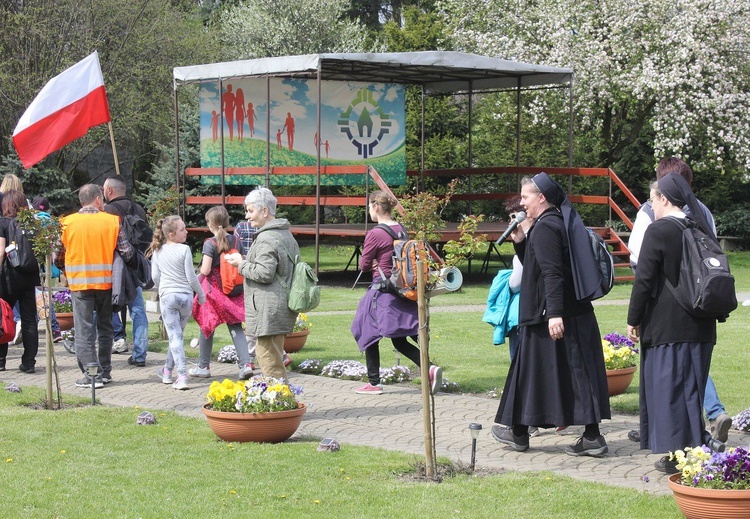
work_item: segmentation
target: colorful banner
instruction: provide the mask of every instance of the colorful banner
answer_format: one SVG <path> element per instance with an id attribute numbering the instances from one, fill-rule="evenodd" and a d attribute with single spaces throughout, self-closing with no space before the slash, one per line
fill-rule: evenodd
<path id="1" fill-rule="evenodd" d="M 270 133 L 270 166 L 315 166 L 317 158 L 316 146 L 320 149 L 321 165 L 372 165 L 389 185 L 404 185 L 406 177 L 404 86 L 395 84 L 322 81 L 320 135 L 318 137 L 318 82 L 314 80 L 273 78 L 268 84 L 266 78 L 243 78 L 224 82 L 221 97 L 218 82 L 200 83 L 200 116 L 201 164 L 204 168 L 221 166 L 221 117 L 223 113 L 224 167 L 267 167 L 267 141 Z M 271 185 L 315 185 L 315 175 L 272 175 Z M 364 175 L 326 175 L 321 180 L 322 185 L 364 185 Z M 253 185 L 265 184 L 265 174 L 256 176 L 226 175 L 226 184 Z M 207 184 L 220 183 L 220 177 L 203 176 L 202 181 Z M 267 132 L 268 110 L 267 87 L 270 83 L 270 132 Z"/>

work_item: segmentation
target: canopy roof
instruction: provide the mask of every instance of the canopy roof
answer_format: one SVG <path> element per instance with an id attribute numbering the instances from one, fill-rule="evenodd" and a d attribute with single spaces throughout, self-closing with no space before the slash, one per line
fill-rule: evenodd
<path id="1" fill-rule="evenodd" d="M 353 53 L 313 54 L 217 63 L 173 68 L 174 88 L 181 84 L 261 76 L 281 76 L 303 78 L 317 78 L 319 70 L 321 80 L 327 80 L 417 84 L 432 92 L 449 93 L 517 88 L 571 83 L 573 70 L 517 62 L 458 52 L 434 51 L 397 53 Z"/>

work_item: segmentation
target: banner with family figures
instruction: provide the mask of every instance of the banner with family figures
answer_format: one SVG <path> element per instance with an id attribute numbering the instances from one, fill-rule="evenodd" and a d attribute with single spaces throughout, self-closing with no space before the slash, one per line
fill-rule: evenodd
<path id="1" fill-rule="evenodd" d="M 267 141 L 270 140 L 270 166 L 315 166 L 317 158 L 316 147 L 320 149 L 321 165 L 372 165 L 389 185 L 402 185 L 406 179 L 405 132 L 405 97 L 403 85 L 374 83 L 322 81 L 320 135 L 318 135 L 318 82 L 314 80 L 283 78 L 270 79 L 270 131 L 266 131 L 269 112 L 266 78 L 245 78 L 225 81 L 220 95 L 218 82 L 202 82 L 200 90 L 201 167 L 221 167 L 222 114 L 223 116 L 224 167 L 266 167 Z M 271 185 L 315 185 L 315 175 L 273 175 Z M 365 181 L 364 175 L 331 175 L 322 177 L 322 185 L 362 185 Z M 226 175 L 226 184 L 245 185 L 265 184 L 265 175 L 252 176 Z M 203 176 L 203 183 L 220 183 L 220 177 Z"/>

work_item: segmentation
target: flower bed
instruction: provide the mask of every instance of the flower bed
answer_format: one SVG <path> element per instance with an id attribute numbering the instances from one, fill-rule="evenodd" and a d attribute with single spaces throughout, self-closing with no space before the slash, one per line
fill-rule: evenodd
<path id="1" fill-rule="evenodd" d="M 294 329 L 293 327 L 292 333 L 308 330 L 311 328 L 311 325 L 306 314 L 304 313 L 299 313 L 295 322 Z"/>
<path id="2" fill-rule="evenodd" d="M 739 431 L 744 432 L 750 432 L 750 408 L 747 408 L 736 415 L 732 419 L 733 426 Z"/>
<path id="3" fill-rule="evenodd" d="M 626 337 L 616 332 L 613 332 L 604 336 L 602 340 L 602 345 L 606 370 L 616 370 L 636 366 L 637 362 L 638 349 L 632 341 Z"/>
<path id="4" fill-rule="evenodd" d="M 297 397 L 302 393 L 302 387 L 287 384 L 275 378 L 257 375 L 246 381 L 234 381 L 226 379 L 220 383 L 216 380 L 211 384 L 207 395 L 208 409 L 221 412 L 254 413 L 262 413 L 298 409 Z"/>
<path id="5" fill-rule="evenodd" d="M 306 359 L 297 366 L 296 371 L 305 374 L 310 374 L 342 379 L 346 380 L 367 381 L 367 370 L 365 365 L 360 362 L 351 360 L 336 360 L 324 365 L 320 359 Z M 413 374 L 409 368 L 405 366 L 398 365 L 390 368 L 380 368 L 380 378 L 382 384 L 393 384 L 407 382 L 413 379 Z M 460 388 L 457 383 L 449 381 L 444 376 L 442 387 L 442 392 L 458 392 Z"/>
<path id="6" fill-rule="evenodd" d="M 688 447 L 670 454 L 670 458 L 677 461 L 677 469 L 681 471 L 681 481 L 683 485 L 703 488 L 729 490 L 729 489 L 746 490 L 750 489 L 750 455 L 747 447 L 738 447 L 728 448 L 724 453 L 712 452 L 706 445 L 698 447 Z"/>
<path id="7" fill-rule="evenodd" d="M 64 289 L 66 290 L 57 291 L 52 294 L 52 301 L 56 313 L 69 313 L 73 312 L 72 297 L 69 289 Z"/>

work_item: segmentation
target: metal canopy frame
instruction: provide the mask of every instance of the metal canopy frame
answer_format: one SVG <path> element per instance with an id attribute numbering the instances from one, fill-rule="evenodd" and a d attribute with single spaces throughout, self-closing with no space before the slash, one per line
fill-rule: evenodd
<path id="1" fill-rule="evenodd" d="M 353 53 L 317 54 L 237 61 L 173 68 L 174 85 L 213 80 L 260 76 L 289 76 L 303 78 L 339 81 L 384 82 L 421 85 L 429 92 L 456 93 L 549 85 L 569 84 L 573 73 L 572 69 L 551 67 L 517 62 L 465 53 L 441 51 L 425 51 L 398 53 Z"/>
<path id="2" fill-rule="evenodd" d="M 396 53 L 331 53 L 256 59 L 179 67 L 173 69 L 177 187 L 183 194 L 182 210 L 184 214 L 184 177 L 180 174 L 179 149 L 179 126 L 177 90 L 180 85 L 212 81 L 218 82 L 220 91 L 225 80 L 249 77 L 266 77 L 267 97 L 270 101 L 269 81 L 271 77 L 288 77 L 312 79 L 318 81 L 318 132 L 320 132 L 320 81 L 356 81 L 372 83 L 393 83 L 422 86 L 421 158 L 419 170 L 424 171 L 424 97 L 431 94 L 465 94 L 469 96 L 469 140 L 468 167 L 472 166 L 471 133 L 472 98 L 474 94 L 502 91 L 515 91 L 517 104 L 516 137 L 516 166 L 520 166 L 521 135 L 521 90 L 538 88 L 569 88 L 569 128 L 568 165 L 572 167 L 573 141 L 573 70 L 524 63 L 459 52 L 437 51 Z M 316 194 L 316 250 L 315 269 L 317 273 L 319 262 L 320 190 L 321 159 L 318 147 Z M 225 189 L 223 154 L 223 112 L 221 117 L 222 165 L 221 188 L 223 200 Z M 270 182 L 270 164 L 267 163 L 266 184 Z M 270 147 L 270 134 L 267 133 L 267 147 Z"/>

